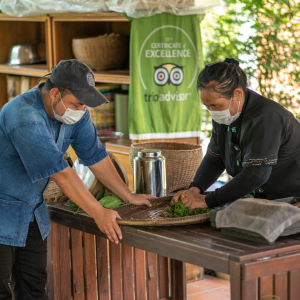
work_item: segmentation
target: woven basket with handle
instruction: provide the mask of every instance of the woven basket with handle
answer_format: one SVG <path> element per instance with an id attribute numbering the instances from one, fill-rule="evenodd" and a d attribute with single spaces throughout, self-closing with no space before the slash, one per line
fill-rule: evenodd
<path id="1" fill-rule="evenodd" d="M 162 154 L 166 159 L 167 192 L 168 193 L 181 189 L 187 188 L 193 180 L 196 172 L 202 160 L 202 147 L 198 145 L 186 143 L 174 142 L 145 142 L 141 143 L 136 143 L 131 145 L 130 152 L 130 164 L 133 171 L 133 160 L 137 155 L 139 150 L 148 149 L 157 149 L 161 150 Z"/>
<path id="2" fill-rule="evenodd" d="M 121 35 L 111 35 L 109 36 L 101 36 L 89 38 L 85 38 L 81 39 L 77 38 L 72 40 L 72 45 L 73 53 L 76 59 L 81 61 L 88 65 L 91 68 L 97 71 L 113 69 L 120 69 L 128 55 L 128 37 Z"/>

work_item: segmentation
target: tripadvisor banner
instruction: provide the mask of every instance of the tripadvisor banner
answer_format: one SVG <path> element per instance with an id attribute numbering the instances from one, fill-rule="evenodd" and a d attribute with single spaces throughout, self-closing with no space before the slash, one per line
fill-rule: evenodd
<path id="1" fill-rule="evenodd" d="M 164 13 L 148 17 L 132 19 L 130 47 L 130 70 L 131 81 L 129 95 L 129 125 L 130 139 L 138 140 L 149 139 L 161 139 L 195 137 L 200 136 L 201 120 L 201 114 L 200 99 L 198 95 L 196 85 L 198 75 L 203 66 L 203 62 L 200 29 L 200 16 L 195 15 L 183 16 L 177 16 L 172 14 Z"/>

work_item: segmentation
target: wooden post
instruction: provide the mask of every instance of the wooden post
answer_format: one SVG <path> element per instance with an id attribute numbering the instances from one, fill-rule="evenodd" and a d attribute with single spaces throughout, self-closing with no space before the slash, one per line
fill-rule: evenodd
<path id="1" fill-rule="evenodd" d="M 53 268 L 52 251 L 51 232 L 50 233 L 47 238 L 47 279 L 46 292 L 48 296 L 48 300 L 54 300 L 54 296 L 53 275 Z"/>
<path id="2" fill-rule="evenodd" d="M 133 248 L 127 245 L 123 244 L 122 245 L 122 266 L 123 286 L 123 299 L 126 300 L 130 300 L 134 299 L 134 280 L 133 259 Z"/>
<path id="3" fill-rule="evenodd" d="M 170 294 L 169 289 L 169 259 L 166 257 L 158 255 L 158 266 L 159 286 L 158 285 L 159 292 L 159 299 L 165 299 L 169 298 Z"/>
<path id="4" fill-rule="evenodd" d="M 84 274 L 83 269 L 83 257 L 82 232 L 71 228 L 70 230 L 71 248 L 71 252 L 72 270 L 71 268 L 73 283 L 72 281 L 73 292 L 73 296 L 74 300 L 85 300 L 84 276 L 82 275 Z"/>
<path id="5" fill-rule="evenodd" d="M 72 300 L 71 285 L 71 275 L 69 238 L 69 228 L 64 226 L 59 225 L 52 223 L 51 237 L 52 247 L 53 274 L 53 280 L 54 300 L 62 300 L 60 299 L 68 300 Z"/>
<path id="6" fill-rule="evenodd" d="M 98 298 L 102 300 L 109 300 L 109 281 L 108 262 L 107 239 L 100 237 L 96 236 L 96 244 L 97 266 L 97 271 L 98 293 Z"/>
<path id="7" fill-rule="evenodd" d="M 157 262 L 157 254 L 150 252 L 146 252 L 146 256 L 147 276 L 146 275 L 147 281 L 147 288 L 148 300 L 157 300 L 158 298 L 158 281 Z"/>
<path id="8" fill-rule="evenodd" d="M 231 261 L 229 263 L 230 280 L 231 300 L 241 300 L 242 292 L 241 270 L 241 265 L 239 262 Z"/>
<path id="9" fill-rule="evenodd" d="M 170 260 L 171 268 L 171 299 L 174 300 L 187 300 L 186 278 L 186 267 L 184 262 L 172 259 Z"/>
<path id="10" fill-rule="evenodd" d="M 122 299 L 122 277 L 121 256 L 121 244 L 116 244 L 112 242 L 109 242 L 110 246 L 110 257 L 109 261 L 110 267 L 110 272 L 111 292 L 111 299 L 113 300 L 117 300 Z"/>
<path id="11" fill-rule="evenodd" d="M 97 285 L 96 280 L 97 282 L 96 273 L 96 263 L 95 242 L 95 236 L 84 232 L 83 233 L 84 256 L 85 284 L 86 300 L 94 300 L 98 298 L 97 287 Z"/>
<path id="12" fill-rule="evenodd" d="M 146 300 L 146 280 L 145 251 L 140 249 L 134 248 L 134 262 L 135 268 L 134 266 L 135 274 L 135 293 L 136 291 L 135 299 L 142 300 Z"/>

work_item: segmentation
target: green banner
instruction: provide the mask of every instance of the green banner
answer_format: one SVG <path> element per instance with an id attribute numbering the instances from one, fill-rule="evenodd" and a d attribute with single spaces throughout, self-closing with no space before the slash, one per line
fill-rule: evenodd
<path id="1" fill-rule="evenodd" d="M 200 28 L 200 16 L 195 15 L 183 16 L 177 16 L 172 14 L 165 13 L 137 19 L 132 19 L 130 46 L 130 71 L 131 81 L 129 95 L 129 125 L 130 139 L 154 139 L 196 137 L 200 136 L 201 120 L 201 108 L 196 86 L 198 75 L 203 66 L 203 61 Z"/>

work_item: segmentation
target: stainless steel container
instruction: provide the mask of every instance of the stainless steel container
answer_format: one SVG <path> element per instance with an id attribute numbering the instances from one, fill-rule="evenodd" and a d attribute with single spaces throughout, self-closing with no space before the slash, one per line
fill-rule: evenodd
<path id="1" fill-rule="evenodd" d="M 166 168 L 165 157 L 161 155 L 161 150 L 147 149 L 145 150 L 141 150 L 138 152 L 138 156 L 134 158 L 134 187 L 135 193 L 150 194 L 158 197 L 162 197 L 166 195 Z"/>
<path id="2" fill-rule="evenodd" d="M 14 65 L 29 64 L 46 62 L 46 50 L 45 43 L 33 43 L 31 44 L 15 45 L 11 47 L 9 55 L 9 63 L 10 65 Z"/>

